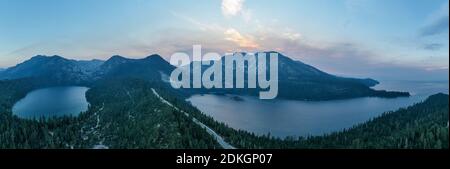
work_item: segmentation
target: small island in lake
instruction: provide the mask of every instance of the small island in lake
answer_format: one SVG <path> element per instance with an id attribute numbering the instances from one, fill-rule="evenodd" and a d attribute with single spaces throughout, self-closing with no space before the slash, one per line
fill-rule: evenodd
<path id="1" fill-rule="evenodd" d="M 244 101 L 244 99 L 242 97 L 238 96 L 232 96 L 229 98 L 235 101 Z"/>

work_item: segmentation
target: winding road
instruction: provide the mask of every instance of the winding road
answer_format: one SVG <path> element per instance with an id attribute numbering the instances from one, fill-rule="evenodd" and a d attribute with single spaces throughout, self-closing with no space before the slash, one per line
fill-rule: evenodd
<path id="1" fill-rule="evenodd" d="M 196 124 L 205 129 L 206 129 L 207 133 L 214 137 L 221 147 L 225 149 L 236 149 L 235 147 L 228 143 L 223 139 L 223 137 L 218 134 L 213 130 L 212 129 L 196 119 L 197 118 L 192 118 L 192 121 Z M 175 106 L 171 103 L 166 100 L 157 93 L 155 89 L 152 88 L 151 90 L 152 90 L 155 96 L 159 98 L 161 102 L 169 106 L 182 113 L 186 116 L 189 117 L 189 114 Z"/>

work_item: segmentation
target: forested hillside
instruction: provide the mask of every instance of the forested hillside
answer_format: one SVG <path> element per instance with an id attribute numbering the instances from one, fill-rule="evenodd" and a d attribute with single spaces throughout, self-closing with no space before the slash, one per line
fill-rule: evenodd
<path id="1" fill-rule="evenodd" d="M 0 114 L 0 148 L 125 148 L 129 149 L 140 148 L 161 148 L 165 149 L 180 148 L 220 148 L 215 141 L 204 129 L 197 126 L 189 119 L 165 104 L 161 103 L 151 90 L 151 84 L 140 80 L 133 80 L 129 79 L 123 80 L 117 79 L 113 81 L 100 82 L 88 91 L 87 98 L 90 103 L 89 110 L 76 117 L 66 117 L 50 119 L 41 119 L 31 120 L 21 119 L 12 115 L 11 110 L 13 103 L 25 95 L 27 91 L 35 88 L 33 81 L 5 81 L 0 83 L 2 108 Z"/>

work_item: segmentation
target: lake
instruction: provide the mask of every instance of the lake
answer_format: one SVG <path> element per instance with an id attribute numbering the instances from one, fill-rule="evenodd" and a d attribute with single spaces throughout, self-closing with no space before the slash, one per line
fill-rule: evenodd
<path id="1" fill-rule="evenodd" d="M 435 94 L 440 92 L 448 94 L 449 82 L 426 82 L 404 81 L 387 81 L 373 88 L 388 90 L 407 91 L 411 93 L 411 97 L 396 98 L 392 99 L 380 98 L 372 98 L 368 97 L 344 100 L 326 101 L 313 102 L 307 101 L 281 100 L 261 100 L 256 97 L 244 96 L 238 96 L 243 99 L 234 99 L 237 97 L 230 95 L 221 96 L 217 95 L 194 95 L 188 99 L 191 103 L 205 114 L 211 116 L 216 120 L 228 124 L 231 128 L 246 130 L 260 135 L 269 133 L 273 136 L 281 137 L 294 136 L 322 135 L 324 134 L 342 130 L 364 122 L 378 116 L 387 111 L 392 111 L 412 105 L 425 99 L 430 95 Z"/>
<path id="2" fill-rule="evenodd" d="M 15 104 L 13 108 L 13 114 L 18 116 L 18 117 L 30 119 L 45 117 L 75 116 L 87 110 L 89 104 L 86 99 L 85 94 L 88 88 L 84 87 L 69 86 L 71 87 L 55 87 L 35 90 L 27 94 L 25 98 L 22 99 Z"/>

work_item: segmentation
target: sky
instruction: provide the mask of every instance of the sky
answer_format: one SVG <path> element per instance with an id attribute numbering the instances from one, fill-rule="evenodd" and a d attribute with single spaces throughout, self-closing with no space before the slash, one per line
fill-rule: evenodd
<path id="1" fill-rule="evenodd" d="M 449 64 L 449 0 L 443 0 L 169 0 L 22 0 L 0 0 L 0 67 L 11 67 L 36 55 L 59 55 L 67 58 L 80 60 L 101 59 L 105 60 L 114 55 L 120 55 L 132 58 L 140 58 L 153 54 L 160 54 L 166 59 L 176 52 L 192 52 L 192 45 L 202 45 L 203 53 L 212 52 L 223 54 L 227 52 L 241 52 L 278 51 L 292 58 L 306 63 L 333 74 L 357 77 L 369 77 L 381 79 L 416 80 L 448 80 Z"/>

